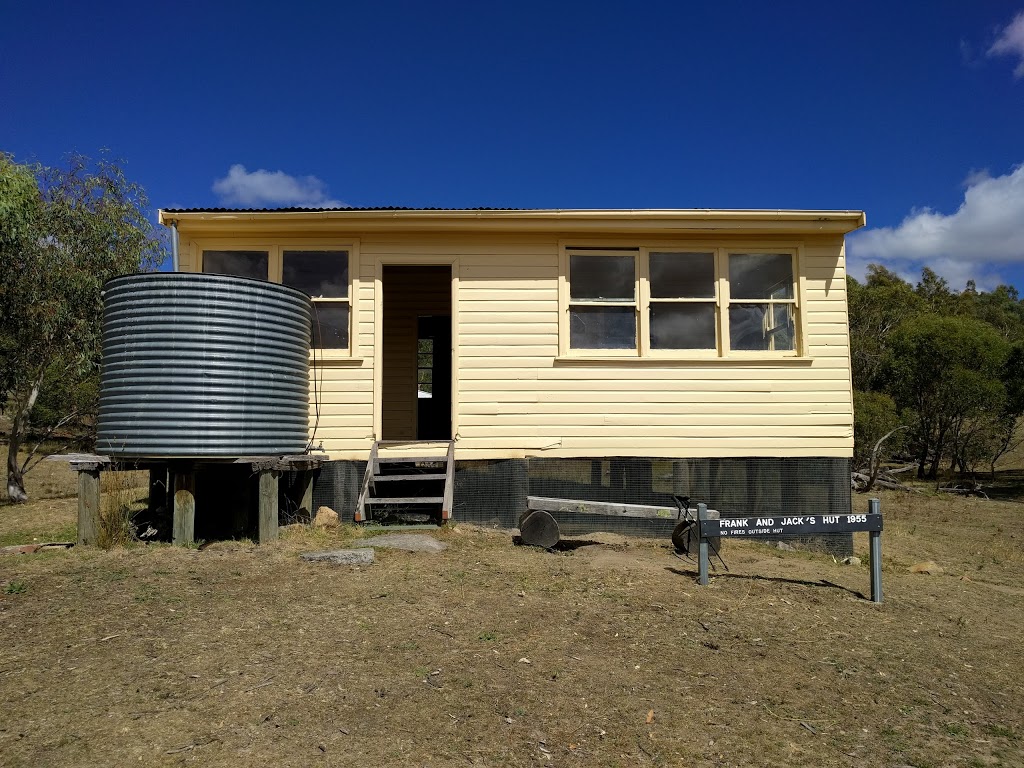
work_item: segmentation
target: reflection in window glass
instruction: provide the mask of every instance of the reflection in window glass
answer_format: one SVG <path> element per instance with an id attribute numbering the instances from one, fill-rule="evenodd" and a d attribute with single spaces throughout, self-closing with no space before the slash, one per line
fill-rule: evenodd
<path id="1" fill-rule="evenodd" d="M 715 305 L 710 303 L 652 303 L 650 307 L 650 337 L 652 349 L 714 349 L 716 345 L 715 316 Z"/>
<path id="2" fill-rule="evenodd" d="M 299 251 L 285 250 L 282 259 L 282 282 L 307 293 L 313 297 L 348 297 L 348 251 Z"/>
<path id="3" fill-rule="evenodd" d="M 775 304 L 772 309 L 773 313 L 773 350 L 794 350 L 796 341 L 794 315 L 794 304 Z"/>
<path id="4" fill-rule="evenodd" d="M 650 294 L 652 298 L 715 298 L 715 276 L 714 253 L 683 253 L 651 252 L 649 256 Z"/>
<path id="5" fill-rule="evenodd" d="M 349 345 L 349 307 L 347 302 L 321 302 L 313 302 L 312 326 L 313 324 L 312 347 L 322 349 L 347 349 Z"/>
<path id="6" fill-rule="evenodd" d="M 793 299 L 793 286 L 792 257 L 788 254 L 729 254 L 729 271 L 730 291 L 733 299 Z"/>
<path id="7" fill-rule="evenodd" d="M 576 349 L 631 349 L 636 347 L 636 326 L 635 311 L 633 307 L 572 306 L 570 312 L 570 347 Z"/>
<path id="8" fill-rule="evenodd" d="M 219 274 L 268 280 L 269 254 L 265 251 L 227 251 L 203 250 L 203 272 L 210 274 Z"/>
<path id="9" fill-rule="evenodd" d="M 729 308 L 731 349 L 744 351 L 791 350 L 795 349 L 795 325 L 793 321 L 793 304 L 732 304 Z"/>
<path id="10" fill-rule="evenodd" d="M 630 301 L 634 298 L 635 278 L 634 259 L 633 255 L 621 256 L 597 255 L 575 255 L 570 255 L 570 298 L 576 300 L 623 300 Z"/>

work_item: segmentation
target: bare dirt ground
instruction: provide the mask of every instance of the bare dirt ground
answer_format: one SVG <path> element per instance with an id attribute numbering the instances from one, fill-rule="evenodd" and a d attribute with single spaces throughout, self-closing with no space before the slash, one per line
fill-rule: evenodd
<path id="1" fill-rule="evenodd" d="M 729 542 L 723 553 L 730 568 L 704 589 L 695 584 L 695 564 L 674 557 L 667 542 L 594 535 L 594 543 L 555 553 L 514 546 L 510 535 L 457 524 L 435 535 L 450 545 L 440 555 L 379 550 L 374 565 L 354 568 L 299 561 L 299 552 L 354 543 L 364 533 L 348 525 L 330 533 L 291 528 L 273 547 L 226 541 L 200 550 L 154 545 L 0 557 L 0 764 L 12 766 L 209 765 L 476 765 L 953 766 L 1024 765 L 1024 640 L 1024 505 L 923 495 L 882 495 L 885 603 L 868 603 L 867 535 L 854 546 L 866 565 L 845 567 L 826 555 L 779 551 L 764 545 Z M 0 506 L 0 542 L 11 543 L 74 536 L 74 500 L 45 498 L 21 507 Z M 909 566 L 931 558 L 945 570 L 937 575 L 910 574 Z M 68 492 L 55 474 L 51 496 Z"/>

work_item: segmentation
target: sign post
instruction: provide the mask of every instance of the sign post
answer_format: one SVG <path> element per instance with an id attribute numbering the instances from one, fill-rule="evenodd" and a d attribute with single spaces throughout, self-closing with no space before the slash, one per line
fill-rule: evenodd
<path id="1" fill-rule="evenodd" d="M 870 499 L 868 514 L 812 515 L 766 515 L 742 517 L 723 517 L 717 520 L 708 518 L 706 505 L 698 504 L 698 530 L 699 540 L 698 583 L 703 586 L 708 584 L 708 539 L 713 537 L 730 538 L 754 537 L 759 538 L 777 538 L 834 533 L 868 532 L 870 537 L 871 581 L 871 600 L 876 603 L 882 602 L 881 569 L 881 534 L 883 527 L 879 499 Z"/>
<path id="2" fill-rule="evenodd" d="M 870 530 L 870 550 L 871 586 L 871 601 L 877 603 L 882 603 L 881 556 L 881 533 L 882 527 L 881 523 L 880 500 L 876 498 L 869 500 L 869 517 L 877 516 L 878 524 L 878 530 Z"/>
<path id="3" fill-rule="evenodd" d="M 706 504 L 700 503 L 698 507 L 699 542 L 698 547 L 699 551 L 698 562 L 698 581 L 701 586 L 706 586 L 709 582 L 709 574 L 708 572 L 709 562 L 708 549 L 709 551 L 708 535 L 704 532 L 705 526 L 709 521 Z"/>

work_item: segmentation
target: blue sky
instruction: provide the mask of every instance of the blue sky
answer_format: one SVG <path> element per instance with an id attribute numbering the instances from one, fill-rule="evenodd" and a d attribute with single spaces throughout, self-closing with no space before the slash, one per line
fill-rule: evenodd
<path id="1" fill-rule="evenodd" d="M 984 288 L 1002 281 L 1024 287 L 1024 0 L 902 2 L 528 3 L 191 3 L 0 3 L 0 150 L 53 165 L 70 149 L 93 155 L 104 147 L 126 162 L 129 176 L 147 187 L 154 207 L 311 205 L 590 208 L 826 208 L 867 210 L 869 229 L 849 241 L 851 272 L 874 260 L 912 276 L 926 263 L 959 287 L 971 276 Z"/>

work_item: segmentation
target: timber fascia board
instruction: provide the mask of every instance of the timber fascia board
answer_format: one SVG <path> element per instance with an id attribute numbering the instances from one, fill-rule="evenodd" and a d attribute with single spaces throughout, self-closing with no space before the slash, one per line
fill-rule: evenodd
<path id="1" fill-rule="evenodd" d="M 666 235 L 683 235 L 693 233 L 797 234 L 846 234 L 865 225 L 865 214 L 861 211 L 731 210 L 702 210 L 558 210 L 490 211 L 455 210 L 433 211 L 379 211 L 343 210 L 321 211 L 242 211 L 234 212 L 200 211 L 178 212 L 159 210 L 159 223 L 165 225 L 176 221 L 180 232 L 197 235 L 237 232 L 241 226 L 248 233 L 300 231 L 310 233 L 333 231 L 387 232 L 476 232 L 561 233 L 571 235 L 656 233 Z"/>

